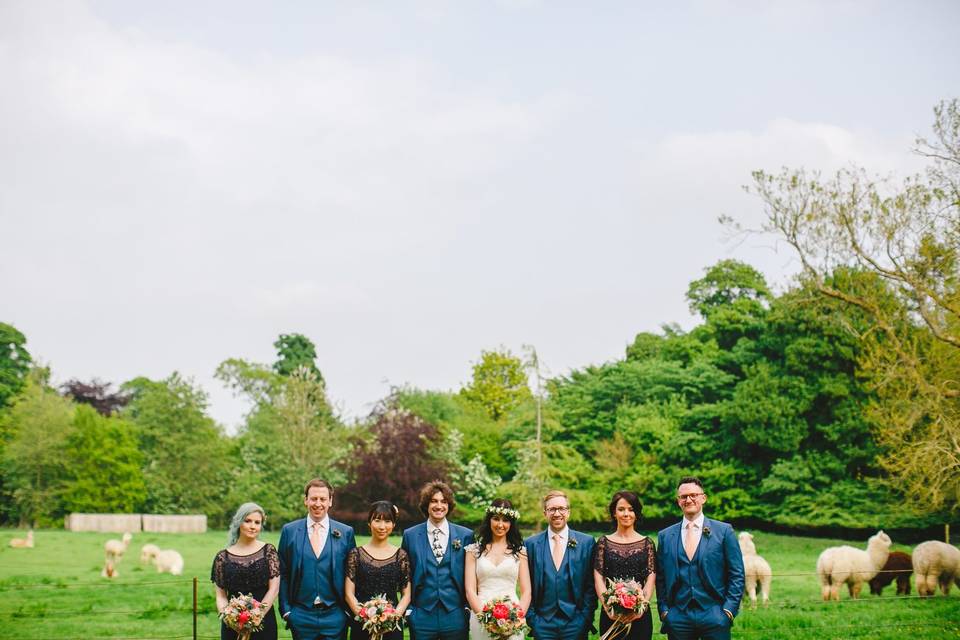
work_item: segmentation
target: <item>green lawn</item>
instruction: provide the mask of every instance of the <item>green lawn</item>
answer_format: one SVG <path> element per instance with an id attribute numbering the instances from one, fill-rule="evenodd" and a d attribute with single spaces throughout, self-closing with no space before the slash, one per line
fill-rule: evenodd
<path id="1" fill-rule="evenodd" d="M 8 616 L 1 624 L 0 637 L 22 640 L 89 638 L 171 639 L 192 637 L 193 576 L 198 577 L 199 601 L 198 637 L 219 638 L 219 630 L 209 572 L 213 556 L 225 543 L 224 532 L 211 532 L 201 535 L 137 534 L 119 568 L 120 577 L 110 582 L 100 577 L 103 542 L 114 535 L 44 530 L 35 533 L 35 549 L 15 549 L 8 547 L 8 539 L 23 536 L 24 531 L 0 530 L 0 591 Z M 755 533 L 755 541 L 761 554 L 769 561 L 775 574 L 770 607 L 751 612 L 746 606 L 733 629 L 735 639 L 831 639 L 855 638 L 890 640 L 906 638 L 940 639 L 960 637 L 960 589 L 948 597 L 897 599 L 891 586 L 881 598 L 868 595 L 854 602 L 844 596 L 840 603 L 820 603 L 819 588 L 813 571 L 819 551 L 840 541 Z M 185 559 L 185 576 L 158 575 L 153 568 L 138 565 L 139 547 L 148 542 L 179 550 Z M 264 538 L 276 544 L 278 533 L 267 533 Z M 280 638 L 291 637 L 283 630 Z"/>

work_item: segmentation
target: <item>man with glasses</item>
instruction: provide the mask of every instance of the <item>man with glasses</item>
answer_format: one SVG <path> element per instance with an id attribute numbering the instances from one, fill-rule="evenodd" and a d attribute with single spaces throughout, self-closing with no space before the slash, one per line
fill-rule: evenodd
<path id="1" fill-rule="evenodd" d="M 591 630 L 597 598 L 593 586 L 593 575 L 591 563 L 595 541 L 591 536 L 570 529 L 567 525 L 570 509 L 569 500 L 563 491 L 550 491 L 543 499 L 543 513 L 549 525 L 547 530 L 526 539 L 525 544 L 531 576 L 532 599 L 526 618 L 536 640 L 585 640 Z"/>
<path id="2" fill-rule="evenodd" d="M 703 517 L 702 508 L 707 499 L 700 479 L 688 475 L 680 480 L 677 491 L 677 502 L 683 513 L 683 518 L 680 522 L 660 531 L 658 537 L 656 584 L 658 606 L 661 623 L 661 633 L 667 633 L 669 640 L 729 640 L 731 626 L 738 611 L 744 588 L 744 570 L 742 556 L 732 525 Z"/>

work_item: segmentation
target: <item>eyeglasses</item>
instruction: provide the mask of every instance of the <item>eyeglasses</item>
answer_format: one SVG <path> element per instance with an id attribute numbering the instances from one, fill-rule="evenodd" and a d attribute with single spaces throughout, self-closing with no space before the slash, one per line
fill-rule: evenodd
<path id="1" fill-rule="evenodd" d="M 678 502 L 685 502 L 691 500 L 695 500 L 700 497 L 704 495 L 704 493 L 693 493 L 689 494 L 682 494 L 677 496 Z"/>
<path id="2" fill-rule="evenodd" d="M 558 514 L 565 513 L 569 511 L 569 507 L 553 507 L 549 508 L 544 508 L 545 513 L 552 514 Z"/>

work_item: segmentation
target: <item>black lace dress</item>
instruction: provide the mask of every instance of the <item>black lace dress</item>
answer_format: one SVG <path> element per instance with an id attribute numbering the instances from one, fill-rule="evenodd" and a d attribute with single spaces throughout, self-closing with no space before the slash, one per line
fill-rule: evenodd
<path id="1" fill-rule="evenodd" d="M 211 581 L 217 586 L 225 590 L 230 598 L 239 595 L 250 595 L 261 601 L 269 589 L 269 580 L 279 576 L 279 557 L 275 547 L 267 542 L 259 551 L 243 556 L 232 554 L 225 549 L 218 552 L 213 562 L 211 573 Z M 275 607 L 271 607 L 264 619 L 262 631 L 250 635 L 251 640 L 276 640 L 278 636 Z M 221 622 L 221 640 L 234 640 L 238 637 L 236 633 Z"/>
<path id="2" fill-rule="evenodd" d="M 619 543 L 611 540 L 606 536 L 601 536 L 596 544 L 594 554 L 594 569 L 605 579 L 634 579 L 642 588 L 645 584 L 648 576 L 655 572 L 656 552 L 654 543 L 646 537 L 632 543 Z M 650 640 L 652 636 L 652 615 L 649 607 L 642 617 L 632 623 L 628 636 L 619 636 L 630 640 Z M 613 623 L 604 611 L 600 612 L 600 633 L 602 636 Z"/>
<path id="3" fill-rule="evenodd" d="M 394 555 L 386 559 L 376 559 L 360 546 L 349 551 L 346 563 L 346 575 L 354 582 L 356 599 L 361 604 L 377 595 L 384 594 L 395 606 L 398 602 L 400 594 L 410 581 L 411 570 L 409 556 L 403 549 L 398 549 Z M 350 640 L 367 640 L 370 636 L 363 630 L 360 622 L 352 620 L 350 624 Z M 402 640 L 403 635 L 402 629 L 383 635 L 384 640 Z"/>

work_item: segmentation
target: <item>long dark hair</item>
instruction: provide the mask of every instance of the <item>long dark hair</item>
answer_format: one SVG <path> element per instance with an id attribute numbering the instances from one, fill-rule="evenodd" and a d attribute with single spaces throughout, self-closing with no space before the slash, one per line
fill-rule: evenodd
<path id="1" fill-rule="evenodd" d="M 485 515 L 482 523 L 475 533 L 475 539 L 478 545 L 479 553 L 485 552 L 487 547 L 493 540 L 491 521 L 495 515 L 509 520 L 511 526 L 507 532 L 506 537 L 507 548 L 511 554 L 519 556 L 523 548 L 523 540 L 517 524 L 516 511 L 510 501 L 506 499 L 498 498 L 493 500 Z M 494 511 L 501 508 L 502 512 Z"/>

